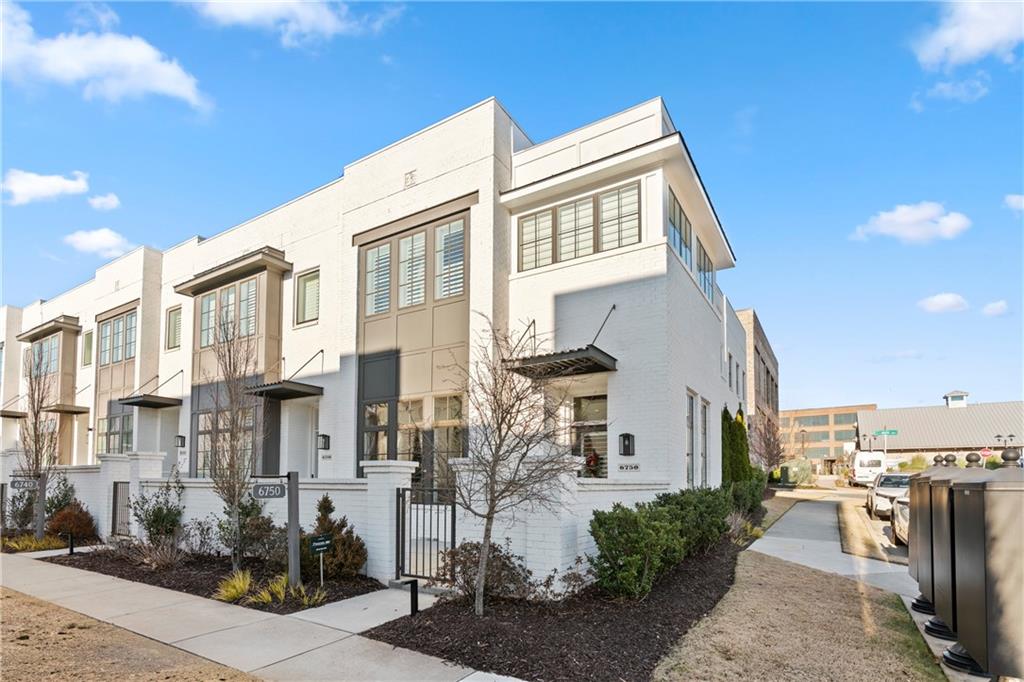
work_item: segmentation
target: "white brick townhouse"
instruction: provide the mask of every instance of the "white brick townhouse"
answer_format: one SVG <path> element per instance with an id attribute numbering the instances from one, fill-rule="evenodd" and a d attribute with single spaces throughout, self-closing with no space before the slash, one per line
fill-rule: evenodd
<path id="1" fill-rule="evenodd" d="M 514 331 L 533 330 L 547 345 L 544 353 L 517 363 L 524 374 L 556 365 L 574 372 L 565 434 L 588 459 L 563 515 L 522 515 L 501 530 L 534 568 L 563 565 L 588 548 L 587 522 L 592 508 L 653 497 L 658 491 L 720 483 L 720 410 L 735 411 L 747 397 L 726 378 L 746 365 L 744 329 L 716 283 L 716 271 L 735 266 L 735 257 L 683 139 L 659 97 L 545 142 L 534 143 L 493 97 L 346 166 L 342 177 L 215 236 L 192 238 L 162 252 L 143 247 L 101 267 L 93 279 L 50 300 L 3 310 L 2 437 L 4 451 L 16 452 L 25 385 L 19 364 L 33 352 L 54 375 L 59 396 L 52 407 L 62 463 L 72 475 L 95 473 L 98 516 L 109 521 L 107 484 L 120 476 L 138 486 L 178 466 L 186 481 L 191 516 L 219 510 L 205 479 L 212 408 L 209 392 L 217 320 L 228 318 L 258 346 L 256 388 L 268 433 L 259 461 L 263 474 L 299 471 L 304 490 L 329 492 L 369 542 L 370 572 L 385 576 L 395 570 L 395 489 L 411 483 L 440 489 L 452 484 L 450 461 L 461 456 L 467 418 L 453 365 L 465 364 L 486 317 Z M 459 535 L 472 536 L 472 524 L 461 522 Z M 302 513 L 312 518 L 311 500 Z"/>

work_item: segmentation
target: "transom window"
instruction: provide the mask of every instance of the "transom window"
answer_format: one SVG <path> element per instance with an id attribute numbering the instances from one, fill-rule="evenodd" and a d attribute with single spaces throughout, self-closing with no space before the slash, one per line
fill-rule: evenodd
<path id="1" fill-rule="evenodd" d="M 621 187 L 581 198 L 571 202 L 523 216 L 519 220 L 519 271 L 525 271 L 545 266 L 555 262 L 562 262 L 640 242 L 640 189 L 638 183 L 632 183 Z"/>
<path id="2" fill-rule="evenodd" d="M 579 475 L 586 478 L 607 478 L 608 453 L 607 442 L 607 394 L 575 398 L 573 404 L 573 419 L 571 427 L 573 454 L 583 458 L 583 467 Z"/>

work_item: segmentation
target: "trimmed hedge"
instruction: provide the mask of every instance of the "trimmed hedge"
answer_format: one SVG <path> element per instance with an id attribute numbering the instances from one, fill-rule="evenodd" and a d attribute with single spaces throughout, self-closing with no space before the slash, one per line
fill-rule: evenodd
<path id="1" fill-rule="evenodd" d="M 657 504 L 639 504 L 632 509 L 617 503 L 609 511 L 595 510 L 590 525 L 590 530 L 598 549 L 597 557 L 589 557 L 599 587 L 613 596 L 637 599 L 647 596 L 659 575 L 679 562 L 685 555 L 685 544 L 679 523 L 669 510 Z"/>
<path id="2" fill-rule="evenodd" d="M 679 527 L 679 531 L 687 554 L 707 553 L 728 529 L 726 519 L 732 508 L 731 494 L 728 488 L 698 488 L 670 493 L 664 493 L 657 496 L 656 504 L 668 510 Z"/>
<path id="3" fill-rule="evenodd" d="M 752 516 L 760 510 L 768 477 L 766 473 L 757 469 L 752 472 L 752 477 L 748 480 L 735 482 L 732 486 L 732 505 L 735 510 L 747 516 Z"/>

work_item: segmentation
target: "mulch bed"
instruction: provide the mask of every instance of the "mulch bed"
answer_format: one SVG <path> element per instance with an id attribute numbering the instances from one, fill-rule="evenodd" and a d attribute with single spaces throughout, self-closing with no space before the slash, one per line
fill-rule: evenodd
<path id="1" fill-rule="evenodd" d="M 580 680 L 648 680 L 660 660 L 675 646 L 686 631 L 712 609 L 733 584 L 737 556 L 742 548 L 724 538 L 708 555 L 689 557 L 661 578 L 647 598 L 639 602 L 611 600 L 593 586 L 563 601 L 546 605 L 503 600 L 488 603 L 483 619 L 474 616 L 471 602 L 464 599 L 442 601 L 414 617 L 407 616 L 363 633 L 368 637 L 446 659 L 481 670 L 537 681 Z"/>
<path id="2" fill-rule="evenodd" d="M 147 566 L 131 563 L 104 551 L 93 551 L 80 554 L 50 557 L 42 560 L 59 564 L 187 593 L 210 599 L 219 582 L 232 572 L 230 557 L 205 557 L 188 561 L 174 568 L 158 571 Z M 327 597 L 321 605 L 375 591 L 385 587 L 376 580 L 363 575 L 354 578 L 341 580 L 325 580 L 324 589 Z M 249 559 L 242 568 L 251 571 L 254 587 L 278 575 L 280 571 L 272 570 L 261 561 Z M 239 604 L 253 609 L 280 614 L 293 613 L 302 609 L 301 603 L 289 597 L 285 602 L 267 605 Z M 318 580 L 306 586 L 309 591 L 315 590 L 319 585 Z"/>

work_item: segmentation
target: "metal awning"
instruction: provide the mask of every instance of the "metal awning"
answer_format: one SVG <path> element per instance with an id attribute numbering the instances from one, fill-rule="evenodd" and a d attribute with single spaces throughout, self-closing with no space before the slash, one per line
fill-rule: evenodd
<path id="1" fill-rule="evenodd" d="M 588 344 L 586 347 L 516 359 L 508 361 L 507 365 L 512 371 L 532 379 L 541 379 L 565 377 L 611 371 L 616 371 L 616 359 L 593 344 Z"/>
<path id="2" fill-rule="evenodd" d="M 22 411 L 3 409 L 5 410 L 0 410 L 0 418 L 9 419 L 21 419 L 27 417 L 27 413 Z"/>
<path id="3" fill-rule="evenodd" d="M 158 409 L 173 407 L 180 407 L 183 403 L 182 399 L 162 396 L 151 394 L 142 394 L 120 399 L 116 402 L 123 406 L 140 407 Z"/>
<path id="4" fill-rule="evenodd" d="M 259 385 L 250 388 L 246 391 L 253 395 L 278 400 L 285 400 L 318 396 L 323 395 L 323 387 L 289 380 Z"/>
<path id="5" fill-rule="evenodd" d="M 63 414 L 86 414 L 90 411 L 88 407 L 71 404 L 58 403 L 43 407 L 41 411 Z"/>

